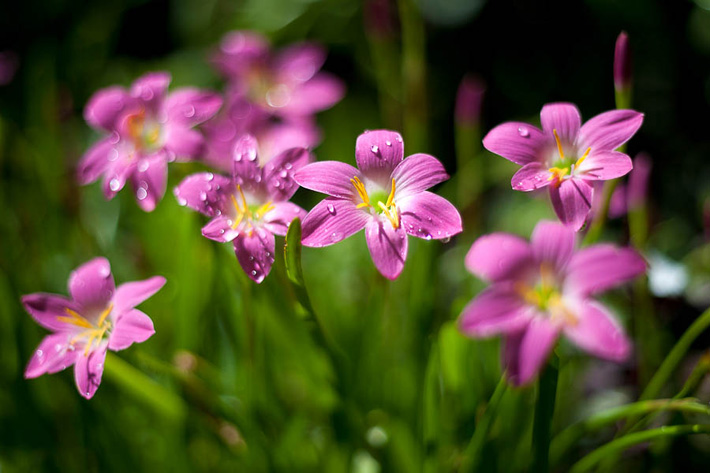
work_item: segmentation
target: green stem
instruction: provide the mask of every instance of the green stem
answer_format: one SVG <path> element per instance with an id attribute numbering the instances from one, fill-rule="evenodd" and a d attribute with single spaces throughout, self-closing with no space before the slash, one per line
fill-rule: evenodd
<path id="1" fill-rule="evenodd" d="M 589 245 L 595 243 L 600 237 L 608 217 L 611 199 L 615 190 L 619 183 L 619 179 L 615 179 L 605 182 L 603 189 L 602 206 L 595 214 L 594 216 L 588 232 L 584 239 L 584 244 Z"/>
<path id="2" fill-rule="evenodd" d="M 539 382 L 538 396 L 536 403 L 533 427 L 533 461 L 531 471 L 537 473 L 545 473 L 549 472 L 549 453 L 550 447 L 551 429 L 555 406 L 558 377 L 557 357 L 554 354 L 541 376 Z"/>
<path id="3" fill-rule="evenodd" d="M 462 473 L 474 471 L 480 461 L 480 457 L 491 425 L 501 400 L 506 391 L 507 383 L 505 373 L 501 378 L 493 393 L 485 410 L 464 453 L 459 470 Z"/>
<path id="4" fill-rule="evenodd" d="M 688 425 L 666 426 L 635 433 L 627 435 L 606 444 L 593 451 L 574 464 L 569 473 L 582 473 L 590 470 L 601 461 L 606 458 L 612 457 L 635 445 L 661 438 L 667 438 L 685 435 L 699 434 L 701 433 L 710 434 L 710 425 L 704 424 L 699 424 L 695 425 Z"/>
<path id="5" fill-rule="evenodd" d="M 654 375 L 640 397 L 640 400 L 645 400 L 653 398 L 657 396 L 670 377 L 675 371 L 695 339 L 710 326 L 710 309 L 707 309 L 693 322 L 673 348 Z"/>

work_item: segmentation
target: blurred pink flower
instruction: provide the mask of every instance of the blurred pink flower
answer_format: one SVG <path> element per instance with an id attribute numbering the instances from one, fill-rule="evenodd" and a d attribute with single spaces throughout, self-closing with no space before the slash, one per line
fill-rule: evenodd
<path id="1" fill-rule="evenodd" d="M 331 161 L 312 163 L 294 174 L 294 178 L 302 186 L 329 196 L 314 207 L 303 221 L 303 245 L 313 247 L 330 246 L 365 228 L 367 245 L 374 263 L 382 275 L 389 279 L 396 279 L 402 271 L 407 256 L 408 244 L 407 235 L 428 239 L 446 239 L 462 230 L 461 218 L 455 207 L 445 199 L 425 190 L 449 178 L 441 162 L 428 154 L 416 154 L 404 159 L 404 145 L 400 133 L 386 130 L 364 132 L 357 139 L 355 155 L 358 169 L 345 163 Z"/>
<path id="2" fill-rule="evenodd" d="M 618 37 L 615 45 L 614 66 L 614 81 L 616 92 L 627 90 L 631 87 L 632 81 L 632 63 L 629 42 L 627 33 L 622 31 Z"/>
<path id="3" fill-rule="evenodd" d="M 10 51 L 0 51 L 0 87 L 9 84 L 13 79 L 17 70 L 19 63 L 17 56 L 14 52 Z"/>
<path id="4" fill-rule="evenodd" d="M 165 278 L 158 276 L 142 281 L 126 283 L 116 288 L 109 263 L 105 258 L 95 258 L 76 269 L 70 276 L 68 286 L 71 299 L 52 294 L 38 293 L 22 296 L 22 304 L 38 324 L 53 332 L 45 337 L 30 360 L 25 372 L 25 378 L 34 378 L 44 374 L 56 373 L 74 364 L 75 380 L 79 393 L 89 400 L 100 386 L 107 349 L 115 351 L 123 350 L 132 344 L 145 341 L 154 334 L 153 323 L 147 315 L 134 307 L 155 294 L 166 282 Z"/>
<path id="5" fill-rule="evenodd" d="M 483 140 L 485 148 L 523 167 L 512 178 L 511 184 L 513 189 L 527 192 L 547 186 L 554 209 L 559 219 L 577 231 L 584 225 L 592 206 L 593 198 L 593 182 L 618 178 L 628 173 L 633 167 L 629 156 L 615 150 L 634 135 L 643 122 L 643 114 L 632 110 L 613 110 L 597 115 L 582 125 L 579 110 L 573 104 L 563 103 L 546 104 L 541 111 L 542 130 L 526 123 L 512 122 L 503 123 L 490 131 Z"/>
<path id="6" fill-rule="evenodd" d="M 78 179 L 81 184 L 91 183 L 103 176 L 103 191 L 108 200 L 124 187 L 127 180 L 131 181 L 138 204 L 144 211 L 152 211 L 164 195 L 167 182 L 167 163 L 177 160 L 194 160 L 203 152 L 204 138 L 194 127 L 215 115 L 223 102 L 218 94 L 190 88 L 181 88 L 167 95 L 170 77 L 168 73 L 159 72 L 147 74 L 136 80 L 130 90 L 115 86 L 100 90 L 92 96 L 84 111 L 85 120 L 93 127 L 110 133 L 91 147 L 82 158 L 78 165 Z"/>
<path id="7" fill-rule="evenodd" d="M 457 94 L 455 113 L 456 122 L 461 125 L 473 126 L 478 124 L 480 120 L 482 102 L 485 92 L 485 85 L 481 79 L 472 75 L 467 75 L 462 80 L 459 86 Z"/>
<path id="8" fill-rule="evenodd" d="M 305 210 L 288 201 L 296 191 L 298 187 L 291 175 L 311 160 L 311 154 L 304 148 L 294 148 L 284 151 L 260 168 L 258 158 L 258 144 L 253 136 L 245 135 L 238 142 L 233 153 L 233 170 L 231 178 L 207 172 L 188 176 L 175 188 L 174 193 L 180 205 L 185 205 L 212 218 L 201 230 L 204 237 L 220 242 L 233 242 L 237 259 L 247 276 L 260 284 L 269 273 L 274 260 L 275 242 L 274 235 L 285 235 L 291 221 L 296 217 L 303 218 L 306 214 Z"/>
<path id="9" fill-rule="evenodd" d="M 618 361 L 626 360 L 631 350 L 630 342 L 609 310 L 592 297 L 646 272 L 646 264 L 642 257 L 630 249 L 601 244 L 575 251 L 575 233 L 571 228 L 555 222 L 540 222 L 533 231 L 530 243 L 514 235 L 499 233 L 484 236 L 475 241 L 465 259 L 466 267 L 479 278 L 491 281 L 492 285 L 473 299 L 460 315 L 459 326 L 462 332 L 473 337 L 486 337 L 498 334 L 506 335 L 504 359 L 511 382 L 519 385 L 526 384 L 535 378 L 543 366 L 561 333 L 582 349 L 598 357 Z"/>

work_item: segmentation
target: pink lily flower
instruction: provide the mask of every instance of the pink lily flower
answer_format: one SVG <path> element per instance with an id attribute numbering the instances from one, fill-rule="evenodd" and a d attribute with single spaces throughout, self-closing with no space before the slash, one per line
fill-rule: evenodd
<path id="1" fill-rule="evenodd" d="M 285 235 L 291 221 L 296 217 L 303 218 L 307 213 L 302 208 L 288 201 L 296 191 L 298 187 L 291 175 L 311 160 L 311 154 L 305 148 L 293 148 L 283 152 L 260 167 L 258 163 L 258 144 L 252 136 L 246 135 L 238 141 L 234 151 L 232 178 L 207 172 L 190 175 L 175 188 L 174 192 L 179 204 L 187 206 L 212 218 L 202 229 L 203 236 L 218 242 L 233 242 L 237 260 L 247 276 L 260 284 L 268 274 L 274 261 L 275 241 L 274 235 Z"/>
<path id="2" fill-rule="evenodd" d="M 334 244 L 365 228 L 367 245 L 374 263 L 382 275 L 389 279 L 396 279 L 402 271 L 407 255 L 408 244 L 407 235 L 428 239 L 446 239 L 462 230 L 461 218 L 455 207 L 441 196 L 425 191 L 430 187 L 444 181 L 449 177 L 441 163 L 431 155 L 416 154 L 404 159 L 404 145 L 400 133 L 386 130 L 364 132 L 357 139 L 355 155 L 358 168 L 342 162 L 327 161 L 310 164 L 294 174 L 294 178 L 301 186 L 329 196 L 314 207 L 303 221 L 303 246 L 320 247 Z"/>
<path id="3" fill-rule="evenodd" d="M 71 299 L 59 295 L 38 293 L 22 296 L 22 302 L 25 308 L 38 324 L 52 332 L 43 339 L 29 362 L 25 372 L 25 378 L 35 378 L 42 375 L 55 373 L 74 365 L 75 380 L 79 393 L 87 399 L 91 399 L 100 385 L 107 349 L 118 351 L 127 348 L 132 344 L 145 341 L 154 334 L 153 323 L 149 316 L 134 307 L 155 294 L 166 282 L 165 278 L 157 276 L 141 281 L 126 283 L 116 288 L 109 263 L 105 258 L 95 258 L 76 269 L 69 278 L 68 287 Z"/>
<path id="4" fill-rule="evenodd" d="M 479 278 L 491 281 L 492 285 L 475 297 L 463 311 L 459 320 L 460 331 L 475 338 L 502 334 L 506 336 L 504 359 L 508 374 L 514 384 L 520 385 L 527 384 L 538 375 L 561 333 L 586 352 L 598 357 L 620 362 L 627 359 L 631 350 L 631 345 L 622 328 L 606 307 L 592 297 L 623 283 L 645 272 L 646 264 L 642 257 L 631 248 L 620 248 L 607 244 L 596 245 L 575 251 L 575 233 L 571 228 L 555 222 L 540 222 L 533 231 L 530 243 L 514 235 L 499 233 L 484 236 L 475 241 L 465 259 L 466 267 Z"/>
<path id="5" fill-rule="evenodd" d="M 615 150 L 633 136 L 642 124 L 644 114 L 631 110 L 615 110 L 602 113 L 581 125 L 581 116 L 575 105 L 566 103 L 557 103 L 544 106 L 541 112 L 542 130 L 526 123 L 512 122 L 503 123 L 490 131 L 482 141 L 486 149 L 522 166 L 510 181 L 514 190 L 527 191 L 548 187 L 554 209 L 559 219 L 577 231 L 582 228 L 589 214 L 593 200 L 593 182 L 618 178 L 628 173 L 633 167 L 629 156 Z"/>
<path id="6" fill-rule="evenodd" d="M 196 159 L 203 152 L 204 138 L 194 127 L 215 115 L 223 102 L 218 94 L 190 88 L 181 88 L 167 95 L 167 89 L 171 79 L 168 73 L 159 72 L 147 74 L 136 80 L 129 91 L 121 87 L 110 87 L 96 92 L 89 101 L 84 112 L 85 119 L 93 128 L 110 133 L 91 147 L 79 161 L 77 173 L 79 182 L 84 185 L 94 182 L 103 176 L 103 191 L 106 198 L 111 199 L 122 189 L 127 181 L 131 182 L 139 206 L 146 212 L 152 211 L 165 193 L 167 181 L 167 164 L 175 160 L 186 161 Z"/>
<path id="7" fill-rule="evenodd" d="M 223 38 L 219 50 L 213 58 L 213 62 L 221 73 L 228 79 L 231 93 L 242 95 L 246 100 L 270 114 L 288 118 L 308 116 L 331 107 L 343 97 L 345 88 L 341 80 L 320 70 L 326 58 L 326 52 L 321 46 L 310 43 L 299 43 L 283 49 L 276 54 L 271 51 L 267 40 L 259 34 L 246 31 L 236 31 L 228 34 Z"/>

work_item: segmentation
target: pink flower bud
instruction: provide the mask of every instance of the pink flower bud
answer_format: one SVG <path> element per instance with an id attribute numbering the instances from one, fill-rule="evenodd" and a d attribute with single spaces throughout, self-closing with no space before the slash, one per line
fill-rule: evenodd
<path id="1" fill-rule="evenodd" d="M 472 125 L 476 125 L 480 120 L 481 108 L 485 90 L 485 84 L 478 76 L 468 75 L 463 78 L 460 84 L 457 95 L 455 114 L 457 124 Z"/>
<path id="2" fill-rule="evenodd" d="M 627 33 L 622 31 L 616 40 L 614 63 L 614 81 L 616 91 L 627 89 L 631 86 L 632 78 L 632 62 Z"/>

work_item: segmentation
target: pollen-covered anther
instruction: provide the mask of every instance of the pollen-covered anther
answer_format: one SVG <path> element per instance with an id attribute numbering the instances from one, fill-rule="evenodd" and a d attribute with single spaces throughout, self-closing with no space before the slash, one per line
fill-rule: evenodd
<path id="1" fill-rule="evenodd" d="M 392 181 L 391 190 L 386 203 L 382 203 L 381 201 L 378 201 L 378 205 L 382 211 L 383 215 L 385 215 L 392 224 L 393 228 L 398 229 L 400 225 L 399 213 L 395 203 L 394 202 L 394 196 L 396 188 L 395 180 L 393 178 Z"/>
<path id="2" fill-rule="evenodd" d="M 349 180 L 353 185 L 358 193 L 362 201 L 361 203 L 357 205 L 357 208 L 369 207 L 371 206 L 369 196 L 365 187 L 364 183 L 356 176 Z"/>
<path id="3" fill-rule="evenodd" d="M 88 356 L 90 350 L 94 342 L 99 343 L 103 340 L 104 336 L 111 328 L 111 322 L 107 319 L 113 308 L 113 304 L 109 304 L 106 308 L 100 315 L 95 325 L 90 322 L 85 318 L 72 309 L 64 308 L 68 316 L 58 316 L 57 319 L 63 322 L 87 329 L 73 336 L 69 343 L 73 346 L 80 340 L 86 339 L 84 352 L 84 356 Z"/>

